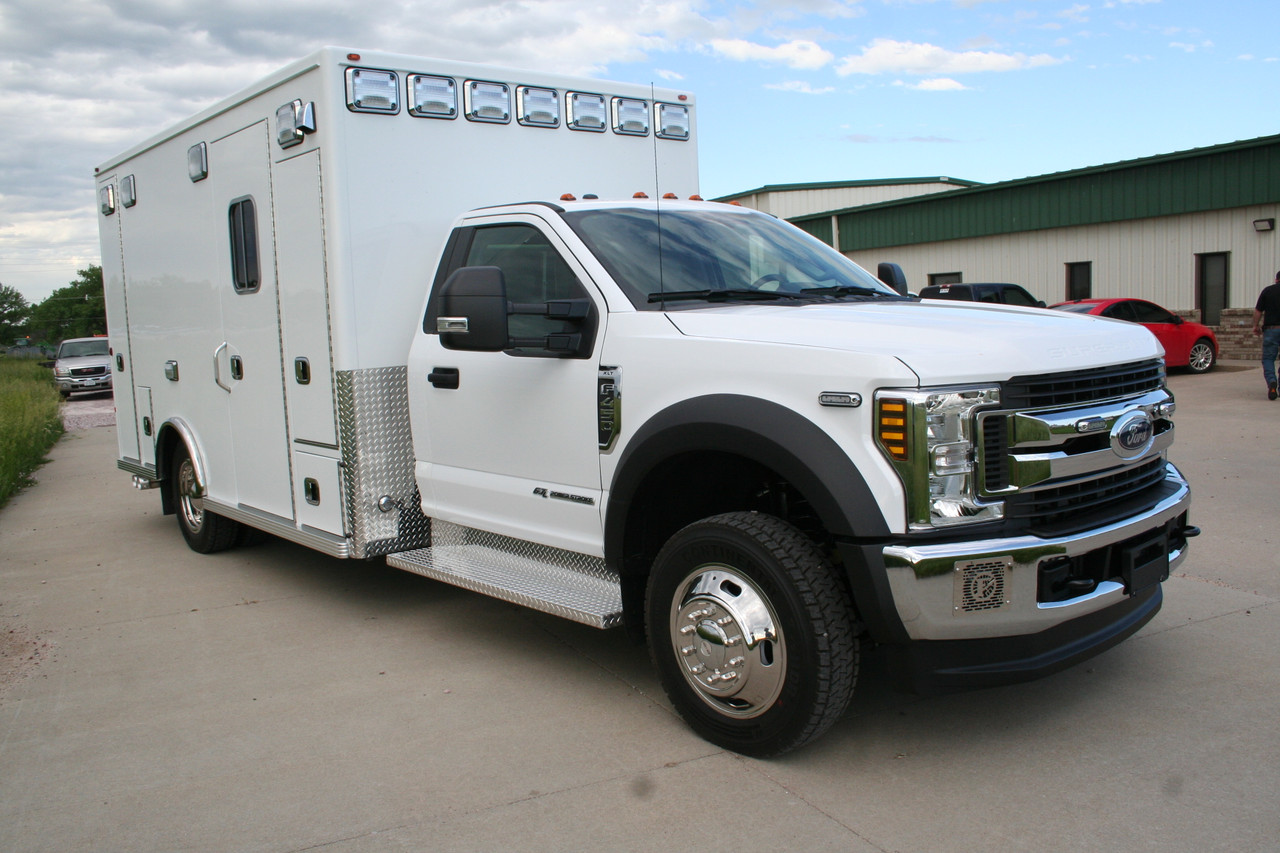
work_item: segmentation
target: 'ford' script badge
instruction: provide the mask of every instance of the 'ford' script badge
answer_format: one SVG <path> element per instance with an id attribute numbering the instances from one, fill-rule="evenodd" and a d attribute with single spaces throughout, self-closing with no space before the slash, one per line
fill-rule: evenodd
<path id="1" fill-rule="evenodd" d="M 1116 455 L 1125 459 L 1137 458 L 1147 452 L 1151 445 L 1154 437 L 1154 428 L 1150 417 L 1144 411 L 1131 411 L 1120 417 L 1113 426 L 1110 435 L 1111 446 Z"/>

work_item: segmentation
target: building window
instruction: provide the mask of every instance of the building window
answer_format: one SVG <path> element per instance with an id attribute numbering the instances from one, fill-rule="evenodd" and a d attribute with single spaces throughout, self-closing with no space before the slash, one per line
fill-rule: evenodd
<path id="1" fill-rule="evenodd" d="M 934 286 L 957 284 L 962 282 L 962 273 L 958 272 L 950 272 L 948 273 L 934 273 L 928 275 L 929 285 Z"/>
<path id="2" fill-rule="evenodd" d="M 1228 305 L 1229 285 L 1229 253 L 1207 253 L 1196 255 L 1196 304 L 1201 313 L 1201 322 L 1207 325 L 1215 326 L 1220 324 L 1222 310 Z"/>
<path id="3" fill-rule="evenodd" d="M 1084 299 L 1092 297 L 1092 262 L 1066 263 L 1066 300 L 1072 300 Z"/>
<path id="4" fill-rule="evenodd" d="M 251 197 L 245 197 L 232 202 L 229 212 L 229 220 L 232 280 L 236 292 L 241 293 L 257 292 L 260 285 L 260 268 L 255 206 Z"/>

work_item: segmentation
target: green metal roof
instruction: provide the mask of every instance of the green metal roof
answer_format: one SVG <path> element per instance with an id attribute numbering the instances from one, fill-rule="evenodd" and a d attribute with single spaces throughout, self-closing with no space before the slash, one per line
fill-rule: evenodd
<path id="1" fill-rule="evenodd" d="M 978 182 L 943 176 L 927 176 L 921 177 L 882 179 L 874 179 L 766 185 L 758 188 L 716 198 L 715 201 L 729 201 L 760 193 L 868 187 L 921 184 L 947 183 L 963 187 L 983 186 Z"/>
<path id="2" fill-rule="evenodd" d="M 842 252 L 1192 213 L 1280 201 L 1280 135 L 1276 135 L 1134 160 L 886 202 L 794 218 L 794 224 L 830 242 L 830 217 L 837 216 Z"/>

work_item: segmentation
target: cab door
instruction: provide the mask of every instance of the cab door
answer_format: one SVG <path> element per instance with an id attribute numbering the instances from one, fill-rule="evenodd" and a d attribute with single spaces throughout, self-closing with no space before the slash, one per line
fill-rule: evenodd
<path id="1" fill-rule="evenodd" d="M 601 495 L 597 401 L 598 364 L 595 357 L 604 329 L 604 302 L 581 267 L 548 225 L 537 217 L 528 215 L 477 221 L 457 233 L 446 262 L 452 269 L 481 266 L 501 269 L 509 302 L 531 304 L 574 298 L 590 300 L 591 321 L 576 327 L 589 329 L 589 336 L 577 356 L 556 355 L 536 346 L 514 346 L 503 351 L 487 352 L 446 348 L 430 314 L 415 339 L 409 362 L 409 395 L 413 421 L 417 478 L 425 515 L 566 550 L 602 556 Z M 565 330 L 565 321 L 520 313 L 509 318 L 510 337 L 526 342 Z"/>

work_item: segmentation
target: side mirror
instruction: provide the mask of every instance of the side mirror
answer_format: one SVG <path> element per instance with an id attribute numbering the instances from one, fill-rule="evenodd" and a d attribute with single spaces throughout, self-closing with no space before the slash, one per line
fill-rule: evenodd
<path id="1" fill-rule="evenodd" d="M 445 348 L 450 349 L 493 352 L 502 351 L 509 347 L 508 310 L 505 281 L 502 271 L 497 267 L 484 266 L 480 267 L 463 267 L 451 274 L 442 287 L 440 295 L 440 311 L 436 321 L 436 329 Z"/>
<path id="2" fill-rule="evenodd" d="M 904 272 L 898 264 L 887 262 L 878 263 L 877 274 L 878 279 L 903 296 L 908 295 L 908 287 Z"/>

